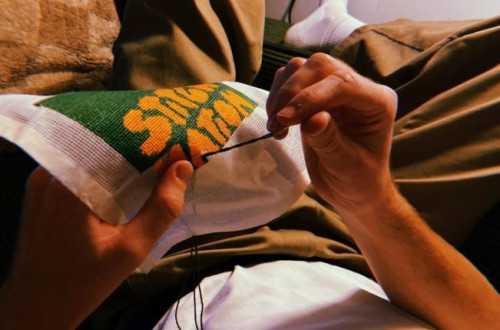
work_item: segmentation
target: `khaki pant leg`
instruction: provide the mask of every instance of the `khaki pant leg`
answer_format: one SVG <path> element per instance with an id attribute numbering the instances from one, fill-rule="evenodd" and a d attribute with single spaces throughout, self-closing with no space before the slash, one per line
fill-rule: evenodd
<path id="1" fill-rule="evenodd" d="M 498 108 L 498 86 L 494 82 L 498 70 L 491 68 L 438 95 L 430 95 L 408 115 L 400 119 L 396 124 L 392 164 L 395 177 L 402 192 L 436 230 L 451 241 L 457 241 L 472 223 L 500 197 L 499 192 L 498 116 L 494 115 L 493 110 Z M 334 212 L 307 196 L 303 196 L 289 212 L 279 219 L 262 228 L 236 233 L 213 234 L 197 238 L 200 256 L 198 266 L 202 277 L 230 269 L 235 264 L 247 265 L 284 258 L 328 261 L 369 276 L 369 270 L 342 222 Z M 124 285 L 95 312 L 92 318 L 104 329 L 111 323 L 117 328 L 124 328 L 140 315 L 153 315 L 158 319 L 178 296 L 180 283 L 192 263 L 189 250 L 194 241 L 190 240 L 177 245 L 149 274 L 133 274 Z M 409 56 L 395 55 L 392 66 L 382 70 L 375 58 L 369 66 L 382 78 L 397 77 L 400 81 L 400 91 L 421 73 L 428 70 L 420 56 L 428 49 L 435 49 L 433 45 L 444 37 L 434 35 L 434 39 L 421 40 L 423 50 L 415 54 L 402 50 Z M 385 61 L 383 54 L 377 51 L 378 46 L 355 49 L 364 43 L 364 32 L 371 30 L 369 26 L 355 32 L 342 46 L 346 53 L 361 56 L 373 52 Z M 378 48 L 382 52 L 397 53 L 399 42 L 390 40 L 391 47 Z M 401 23 L 392 23 L 378 26 L 386 32 Z M 408 65 L 420 65 L 420 69 L 409 69 Z M 431 53 L 425 53 L 429 60 L 436 59 Z M 419 25 L 420 34 L 425 32 L 425 27 Z M 400 36 L 411 37 L 408 30 Z M 347 62 L 355 57 L 344 56 Z M 453 23 L 461 26 L 466 23 Z"/>
<path id="2" fill-rule="evenodd" d="M 161 87 L 171 87 L 229 80 L 235 80 L 246 83 L 251 83 L 257 74 L 261 61 L 264 19 L 264 0 L 129 0 L 122 8 L 121 18 L 122 27 L 114 46 L 114 68 L 110 86 L 115 89 L 149 89 Z"/>
<path id="3" fill-rule="evenodd" d="M 470 25 L 471 22 L 419 23 L 409 21 L 364 27 L 357 31 L 336 50 L 342 58 L 361 72 L 396 89 L 399 96 L 398 117 L 395 128 L 391 165 L 395 179 L 401 191 L 435 230 L 453 244 L 460 244 L 480 217 L 500 200 L 500 55 L 497 48 L 500 41 L 500 17 Z M 460 27 L 459 32 L 449 33 L 449 29 Z"/>

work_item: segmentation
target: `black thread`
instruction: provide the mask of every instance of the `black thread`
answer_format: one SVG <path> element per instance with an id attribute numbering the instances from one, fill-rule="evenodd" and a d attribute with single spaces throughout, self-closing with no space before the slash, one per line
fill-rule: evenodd
<path id="1" fill-rule="evenodd" d="M 196 240 L 196 236 L 193 237 L 194 243 L 190 250 L 189 267 L 181 288 L 175 307 L 175 320 L 178 330 L 182 330 L 178 318 L 178 309 L 181 299 L 186 291 L 188 281 L 192 277 L 193 284 L 194 288 L 193 293 L 194 322 L 197 330 L 204 330 L 203 323 L 204 304 L 201 286 L 201 280 L 199 262 L 198 245 Z M 273 137 L 273 133 L 268 133 L 264 135 L 235 145 L 202 155 L 202 159 L 207 163 L 209 157 L 216 154 L 224 152 L 260 141 L 266 139 Z M 200 300 L 200 308 L 199 323 L 198 325 L 197 304 L 197 293 L 199 294 Z"/>
<path id="2" fill-rule="evenodd" d="M 194 321 L 196 330 L 200 330 L 198 326 L 197 305 L 197 287 L 200 294 L 200 301 L 201 299 L 201 289 L 199 280 L 199 276 L 198 253 L 198 245 L 196 240 L 196 236 L 193 237 L 194 245 L 194 253 L 192 261 L 193 269 L 193 274 L 192 278 L 193 282 L 193 299 Z M 202 315 L 203 311 L 203 306 L 201 303 L 201 310 L 200 314 Z M 201 324 L 201 329 L 204 327 Z M 200 325 L 202 321 L 200 318 Z"/>
<path id="3" fill-rule="evenodd" d="M 182 330 L 178 320 L 178 309 L 182 296 L 185 294 L 188 282 L 190 277 L 193 270 L 193 266 L 194 249 L 192 246 L 190 250 L 189 267 L 187 273 L 184 280 L 176 303 L 175 310 L 175 315 L 174 313 L 176 323 L 178 330 Z"/>
<path id="4" fill-rule="evenodd" d="M 194 272 L 195 280 L 198 284 L 198 291 L 200 299 L 200 330 L 204 330 L 203 321 L 204 305 L 201 286 L 201 280 L 199 262 L 199 257 L 198 244 L 195 236 L 194 241 L 195 239 L 195 252 L 194 257 L 195 255 L 194 266 Z M 196 289 L 194 292 L 195 296 L 196 294 Z M 196 314 L 195 315 L 195 323 L 196 321 Z M 196 308 L 195 311 L 196 312 Z"/>
<path id="5" fill-rule="evenodd" d="M 196 299 L 197 301 L 196 294 L 196 285 L 195 281 L 196 281 L 195 277 L 194 273 L 192 278 L 193 280 L 194 291 L 193 289 L 193 305 L 194 321 L 196 330 L 200 330 L 198 326 L 197 315 L 197 306 Z"/>
<path id="6" fill-rule="evenodd" d="M 194 243 L 190 250 L 189 267 L 186 276 L 183 282 L 179 296 L 176 303 L 175 310 L 175 320 L 178 330 L 182 330 L 179 322 L 178 315 L 178 309 L 181 299 L 184 295 L 186 291 L 188 281 L 191 277 L 194 289 L 193 292 L 193 300 L 194 318 L 195 328 L 198 330 L 204 330 L 203 319 L 204 305 L 201 287 L 201 280 L 199 262 L 198 248 L 198 244 L 196 240 L 196 236 L 193 237 Z M 200 308 L 199 323 L 198 325 L 197 304 L 197 293 L 200 298 Z"/>
<path id="7" fill-rule="evenodd" d="M 217 151 L 213 152 L 206 153 L 202 155 L 203 162 L 207 162 L 208 160 L 207 158 L 213 155 L 218 154 L 224 152 L 247 145 L 257 142 L 261 140 L 267 139 L 273 136 L 271 132 L 260 137 L 249 140 L 232 146 L 231 147 L 223 148 Z"/>

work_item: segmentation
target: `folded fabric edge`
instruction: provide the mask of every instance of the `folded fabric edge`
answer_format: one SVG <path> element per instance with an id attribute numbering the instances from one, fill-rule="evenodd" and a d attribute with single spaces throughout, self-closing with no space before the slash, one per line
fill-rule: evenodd
<path id="1" fill-rule="evenodd" d="M 126 217 L 121 209 L 112 197 L 110 193 L 106 190 L 89 175 L 83 171 L 77 171 L 71 170 L 79 167 L 74 162 L 58 149 L 54 148 L 48 152 L 40 146 L 48 141 L 32 127 L 25 128 L 29 138 L 18 140 L 11 140 L 6 132 L 0 127 L 0 134 L 5 138 L 22 148 L 50 173 L 56 177 L 59 181 L 91 209 L 104 219 L 114 224 L 120 224 L 126 222 Z M 19 123 L 1 115 L 3 122 L 11 126 L 19 125 Z M 82 193 L 89 190 L 92 191 L 92 195 Z M 106 208 L 97 208 L 97 205 L 106 205 Z M 57 159 L 57 163 L 52 160 Z"/>

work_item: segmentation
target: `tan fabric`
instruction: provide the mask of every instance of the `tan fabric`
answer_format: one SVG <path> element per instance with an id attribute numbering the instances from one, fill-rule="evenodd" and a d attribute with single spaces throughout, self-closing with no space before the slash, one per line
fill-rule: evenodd
<path id="1" fill-rule="evenodd" d="M 112 85 L 113 89 L 148 89 L 162 87 L 174 87 L 208 82 L 231 81 L 235 80 L 240 82 L 251 83 L 255 77 L 260 66 L 264 23 L 264 0 L 136 0 L 129 0 L 124 8 L 121 31 L 114 48 L 115 64 Z"/>
<path id="2" fill-rule="evenodd" d="M 392 171 L 402 193 L 413 204 L 428 223 L 441 235 L 456 246 L 462 242 L 480 217 L 500 200 L 500 53 L 497 49 L 500 36 L 500 16 L 486 21 L 431 22 L 421 23 L 404 20 L 378 25 L 368 25 L 355 32 L 341 45 L 333 53 L 355 67 L 359 72 L 396 89 L 399 97 L 398 111 L 392 155 Z"/>
<path id="3" fill-rule="evenodd" d="M 461 242 L 476 220 L 500 198 L 499 151 L 499 64 L 498 40 L 500 36 L 499 23 L 497 18 L 468 27 L 472 22 L 419 23 L 408 21 L 366 26 L 354 33 L 334 52 L 363 74 L 396 88 L 400 97 L 392 159 L 393 172 L 401 191 L 439 233 L 455 244 Z M 129 0 L 123 16 L 123 26 L 115 47 L 114 88 L 148 88 L 227 80 L 251 82 L 260 64 L 263 21 L 263 0 Z M 154 323 L 177 297 L 192 262 L 189 249 L 196 242 L 199 246 L 199 269 L 202 277 L 229 269 L 235 264 L 246 265 L 278 259 L 324 260 L 370 276 L 369 270 L 338 216 L 309 191 L 287 214 L 264 227 L 237 233 L 207 235 L 180 244 L 148 274 L 135 274 L 88 320 L 101 329 L 140 327 L 147 328 L 147 321 Z M 0 50 L 3 61 L 0 65 L 0 92 L 56 93 L 74 89 L 104 89 L 111 60 L 109 46 L 119 25 L 109 1 L 85 0 L 48 0 L 30 1 L 11 0 L 0 3 Z"/>
<path id="4" fill-rule="evenodd" d="M 119 24 L 112 0 L 76 0 L 72 1 L 58 0 L 5 0 L 0 2 L 0 93 L 54 94 L 72 90 L 104 89 L 109 77 L 112 62 L 111 45 L 118 32 Z"/>
<path id="5" fill-rule="evenodd" d="M 227 267 L 233 268 L 232 260 L 237 260 L 238 264 L 252 264 L 266 260 L 287 259 L 291 258 L 310 259 L 319 258 L 326 259 L 366 275 L 370 277 L 370 271 L 349 235 L 344 225 L 338 216 L 309 196 L 305 193 L 300 200 L 294 205 L 290 211 L 266 226 L 237 233 L 225 233 L 209 235 L 195 238 L 181 244 L 177 248 L 178 252 L 172 252 L 165 258 L 148 274 L 138 273 L 129 277 L 129 282 L 133 287 L 135 292 L 142 297 L 154 294 L 159 290 L 175 288 L 175 277 L 180 276 L 179 281 L 185 276 L 185 272 L 191 265 L 189 247 L 196 243 L 199 249 L 198 269 L 216 273 Z M 174 281 L 164 281 L 168 277 Z"/>
<path id="6" fill-rule="evenodd" d="M 31 1 L 17 0 L 5 0 L 0 2 L 0 94 L 14 93 L 35 94 L 54 94 L 77 90 L 106 90 L 112 65 L 111 45 L 118 34 L 119 24 L 112 0 L 35 0 Z M 20 153 L 19 149 L 7 141 L 0 138 L 0 154 L 9 153 Z"/>
<path id="7" fill-rule="evenodd" d="M 500 33 L 497 19 L 469 27 L 456 34 L 452 31 L 471 24 L 471 22 L 422 23 L 406 21 L 364 27 L 356 31 L 334 52 L 362 73 L 396 88 L 400 97 L 400 118 L 396 124 L 392 160 L 394 176 L 402 192 L 421 213 L 434 229 L 455 245 L 461 242 L 481 215 L 497 202 L 500 196 L 500 147 L 499 84 L 497 43 Z M 199 247 L 198 267 L 202 277 L 229 269 L 236 264 L 244 265 L 284 258 L 314 260 L 324 260 L 370 276 L 369 270 L 338 216 L 330 209 L 310 190 L 289 212 L 267 226 L 239 233 L 209 235 L 178 244 L 149 274 L 135 274 L 92 317 L 101 324 L 111 323 L 119 328 L 131 322 L 159 317 L 176 299 L 187 271 L 193 264 L 189 249 L 196 243 Z"/>

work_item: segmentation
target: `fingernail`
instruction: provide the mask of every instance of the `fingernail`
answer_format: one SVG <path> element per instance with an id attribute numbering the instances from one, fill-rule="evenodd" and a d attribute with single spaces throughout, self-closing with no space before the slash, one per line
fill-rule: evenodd
<path id="1" fill-rule="evenodd" d="M 193 168 L 191 164 L 186 162 L 183 163 L 178 165 L 175 171 L 176 177 L 182 181 L 188 186 L 193 172 Z"/>
<path id="2" fill-rule="evenodd" d="M 279 136 L 280 131 L 283 131 L 285 127 L 289 126 L 289 119 L 293 118 L 295 114 L 296 110 L 295 106 L 287 106 L 278 112 L 273 114 L 269 119 L 267 123 L 267 129 L 274 134 L 275 137 Z M 286 132 L 283 136 L 286 136 Z"/>
<path id="3" fill-rule="evenodd" d="M 279 119 L 289 119 L 293 117 L 295 113 L 295 107 L 291 106 L 287 106 L 285 107 L 277 113 L 278 120 Z"/>

